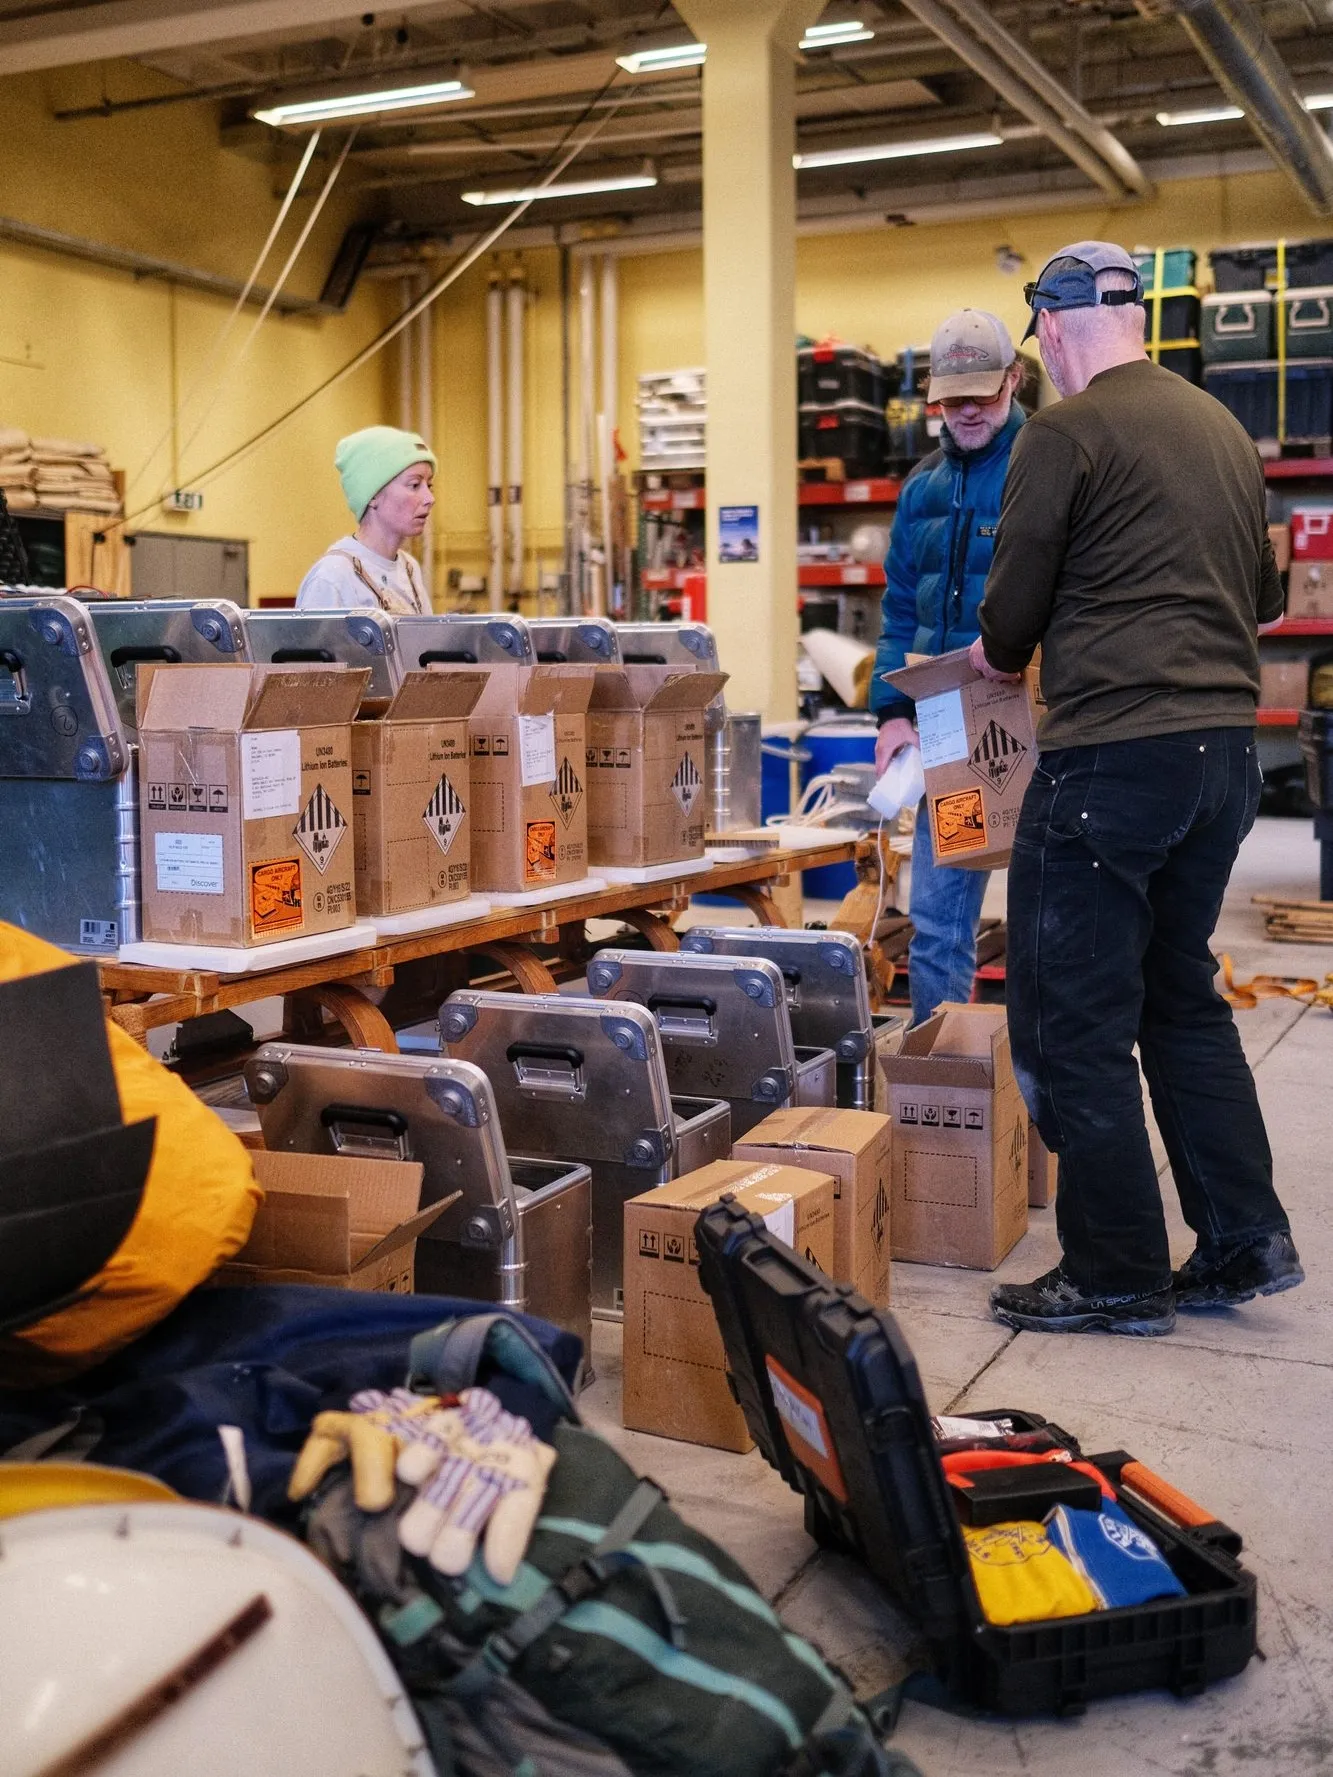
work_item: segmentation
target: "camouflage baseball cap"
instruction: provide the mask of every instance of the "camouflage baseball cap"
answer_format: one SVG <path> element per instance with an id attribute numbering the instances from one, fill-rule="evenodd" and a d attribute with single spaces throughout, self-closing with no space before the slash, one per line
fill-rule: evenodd
<path id="1" fill-rule="evenodd" d="M 1015 360 L 1015 349 L 1006 326 L 998 317 L 986 311 L 967 308 L 948 317 L 936 330 L 931 340 L 930 373 L 927 401 L 973 398 L 988 401 L 999 394 L 1005 374 Z"/>

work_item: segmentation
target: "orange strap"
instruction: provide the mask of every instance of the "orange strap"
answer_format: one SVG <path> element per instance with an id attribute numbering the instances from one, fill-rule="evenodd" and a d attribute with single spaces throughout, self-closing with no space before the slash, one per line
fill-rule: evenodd
<path id="1" fill-rule="evenodd" d="M 1216 1522 L 1216 1514 L 1208 1511 L 1154 1472 L 1135 1460 L 1123 1465 L 1120 1476 L 1121 1482 L 1165 1513 L 1172 1521 L 1183 1526 L 1195 1527 Z"/>
<path id="2" fill-rule="evenodd" d="M 947 1479 L 956 1487 L 966 1489 L 974 1485 L 967 1477 L 973 1473 L 1004 1468 L 1027 1467 L 1040 1463 L 1060 1462 L 1083 1474 L 1097 1483 L 1104 1497 L 1114 1499 L 1114 1490 L 1101 1471 L 1086 1461 L 1071 1459 L 1066 1453 L 1059 1451 L 1032 1453 L 997 1450 L 956 1452 L 940 1458 Z"/>
<path id="3" fill-rule="evenodd" d="M 1309 1004 L 1329 1004 L 1332 997 L 1326 987 L 1323 991 L 1315 978 L 1259 974 L 1247 982 L 1236 982 L 1231 955 L 1225 953 L 1219 958 L 1224 986 L 1223 998 L 1235 1008 L 1253 1010 L 1261 999 L 1290 998 Z"/>

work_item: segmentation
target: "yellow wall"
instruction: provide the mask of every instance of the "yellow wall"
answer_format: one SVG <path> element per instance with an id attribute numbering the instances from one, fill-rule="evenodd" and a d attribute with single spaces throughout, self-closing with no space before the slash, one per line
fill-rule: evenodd
<path id="1" fill-rule="evenodd" d="M 219 146 L 216 108 L 193 104 L 58 124 L 51 111 L 96 100 L 101 91 L 101 69 L 57 77 L 0 81 L 0 211 L 31 223 L 242 279 L 262 244 L 290 174 Z M 42 434 L 92 439 L 107 446 L 113 464 L 135 475 L 172 421 L 173 399 L 195 381 L 229 308 L 224 300 L 0 242 L 0 423 Z M 249 539 L 252 595 L 293 593 L 309 562 L 350 523 L 330 462 L 335 441 L 345 432 L 384 419 L 390 353 L 320 400 L 280 438 L 206 489 L 204 511 L 188 518 L 146 513 L 141 528 Z M 377 332 L 385 315 L 383 287 L 363 283 L 345 316 L 318 320 L 270 317 L 245 363 L 226 377 L 222 398 L 178 468 L 183 485 L 311 389 Z M 296 294 L 317 295 L 352 208 L 348 197 L 334 192 L 289 283 Z M 164 449 L 129 491 L 131 512 L 173 484 L 170 449 Z M 105 76 L 112 95 L 151 90 L 145 70 L 112 65 Z M 276 272 L 310 208 L 299 199 L 261 281 Z M 237 349 L 258 310 L 248 308 L 231 335 L 227 350 Z M 184 414 L 183 441 L 208 402 L 207 390 Z M 324 176 L 317 160 L 306 189 Z"/>

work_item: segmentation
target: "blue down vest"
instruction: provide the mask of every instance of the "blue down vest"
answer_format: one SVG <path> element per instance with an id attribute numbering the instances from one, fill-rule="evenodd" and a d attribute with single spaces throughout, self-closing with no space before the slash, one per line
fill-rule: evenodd
<path id="1" fill-rule="evenodd" d="M 886 566 L 887 584 L 882 603 L 882 625 L 869 698 L 870 709 L 880 716 L 912 714 L 912 705 L 880 676 L 903 665 L 906 652 L 936 655 L 969 645 L 979 634 L 978 612 L 991 562 L 1010 450 L 1025 416 L 1015 401 L 1008 420 L 988 446 L 976 453 L 960 453 L 945 428 L 940 449 L 922 461 L 905 482 L 895 514 Z"/>

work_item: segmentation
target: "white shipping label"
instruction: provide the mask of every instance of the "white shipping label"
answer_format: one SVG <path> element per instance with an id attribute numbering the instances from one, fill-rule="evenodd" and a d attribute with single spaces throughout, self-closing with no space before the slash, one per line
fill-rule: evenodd
<path id="1" fill-rule="evenodd" d="M 916 712 L 923 769 L 929 769 L 964 760 L 969 756 L 961 691 L 953 690 L 916 702 Z"/>
<path id="2" fill-rule="evenodd" d="M 301 773 L 301 752 L 299 731 L 289 730 L 241 735 L 241 754 L 244 819 L 250 820 L 279 816 L 295 815 L 300 809 Z"/>
<path id="3" fill-rule="evenodd" d="M 520 780 L 523 787 L 553 781 L 557 775 L 556 752 L 553 714 L 535 716 L 519 715 Z"/>
<path id="4" fill-rule="evenodd" d="M 775 1374 L 771 1361 L 766 1369 L 777 1412 L 787 1425 L 811 1448 L 821 1457 L 826 1457 L 829 1453 L 820 1414 L 800 1399 L 786 1383 Z"/>
<path id="5" fill-rule="evenodd" d="M 790 1247 L 794 1245 L 795 1225 L 794 1199 L 787 1197 L 779 1207 L 765 1214 L 763 1219 L 769 1230 L 780 1240 Z"/>
<path id="6" fill-rule="evenodd" d="M 214 833 L 160 832 L 155 835 L 156 884 L 158 892 L 166 892 L 214 895 L 224 895 L 224 836 Z"/>

